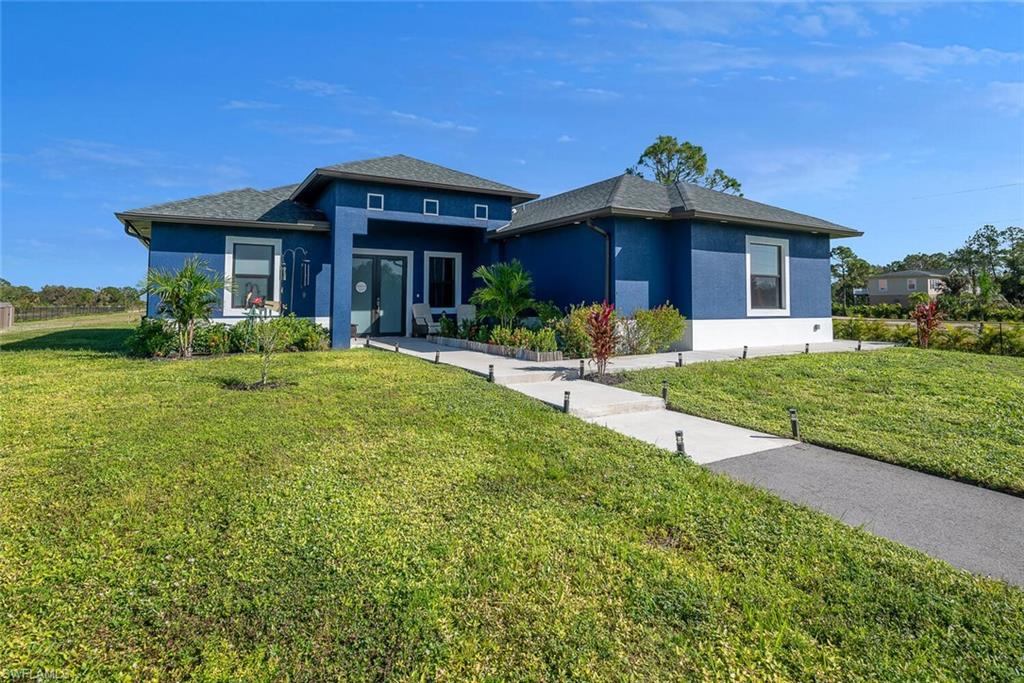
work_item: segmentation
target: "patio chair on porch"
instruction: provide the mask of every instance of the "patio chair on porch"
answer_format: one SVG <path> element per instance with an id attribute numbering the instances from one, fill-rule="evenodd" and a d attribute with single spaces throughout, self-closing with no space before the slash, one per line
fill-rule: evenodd
<path id="1" fill-rule="evenodd" d="M 475 321 L 477 313 L 476 306 L 471 304 L 462 304 L 457 307 L 456 312 L 456 324 L 461 327 L 463 320 Z"/>
<path id="2" fill-rule="evenodd" d="M 425 303 L 417 303 L 412 306 L 414 329 L 414 335 L 425 336 L 429 334 L 438 334 L 440 330 L 440 324 L 435 322 L 429 305 Z"/>

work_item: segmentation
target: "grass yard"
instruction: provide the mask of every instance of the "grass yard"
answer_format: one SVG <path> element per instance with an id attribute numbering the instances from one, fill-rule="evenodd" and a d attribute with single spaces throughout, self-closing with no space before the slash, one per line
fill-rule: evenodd
<path id="1" fill-rule="evenodd" d="M 671 407 L 681 411 L 779 435 L 790 435 L 787 407 L 798 408 L 802 435 L 809 442 L 852 452 L 947 477 L 1024 495 L 1024 358 L 989 356 L 961 352 L 896 349 L 859 353 L 814 354 L 698 364 L 676 368 L 631 372 L 622 387 L 659 396 L 663 379 L 669 382 Z"/>
<path id="2" fill-rule="evenodd" d="M 720 477 L 662 451 L 577 420 L 461 371 L 375 350 L 282 355 L 272 374 L 295 384 L 267 392 L 227 392 L 224 381 L 255 378 L 258 359 L 246 356 L 178 361 L 134 361 L 109 351 L 126 330 L 78 329 L 72 337 L 51 331 L 0 339 L 0 665 L 4 671 L 93 680 L 465 679 L 1008 680 L 1024 677 L 1024 592 L 953 569 L 916 552 Z"/>

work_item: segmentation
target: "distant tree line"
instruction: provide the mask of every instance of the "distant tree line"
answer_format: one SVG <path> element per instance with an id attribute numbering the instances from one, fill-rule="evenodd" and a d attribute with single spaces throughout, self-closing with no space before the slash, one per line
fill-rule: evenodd
<path id="1" fill-rule="evenodd" d="M 1024 227 L 1008 227 L 1001 230 L 991 225 L 985 225 L 972 234 L 961 247 L 950 252 L 915 253 L 883 265 L 874 265 L 857 256 L 851 248 L 844 245 L 832 248 L 833 301 L 840 305 L 853 304 L 853 290 L 866 287 L 868 276 L 879 273 L 908 270 L 951 271 L 943 279 L 945 297 L 975 298 L 979 306 L 1006 305 L 1024 305 Z"/>
<path id="2" fill-rule="evenodd" d="M 35 307 L 84 307 L 103 306 L 133 308 L 141 306 L 141 290 L 130 286 L 108 286 L 97 289 L 48 284 L 36 290 L 24 285 L 14 285 L 0 277 L 0 301 L 12 303 L 16 309 Z"/>

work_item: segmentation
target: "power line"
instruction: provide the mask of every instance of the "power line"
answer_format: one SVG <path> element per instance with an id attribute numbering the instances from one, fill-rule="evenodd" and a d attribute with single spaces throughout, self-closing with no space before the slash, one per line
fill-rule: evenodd
<path id="1" fill-rule="evenodd" d="M 1000 189 L 1019 186 L 1024 186 L 1024 182 L 1016 182 L 1012 183 L 991 186 L 953 191 L 948 192 L 910 197 L 911 200 L 940 197 L 947 196 Z"/>

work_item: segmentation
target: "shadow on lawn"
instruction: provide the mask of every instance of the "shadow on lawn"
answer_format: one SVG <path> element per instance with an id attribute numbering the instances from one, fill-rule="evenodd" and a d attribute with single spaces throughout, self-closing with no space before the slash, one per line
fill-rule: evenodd
<path id="1" fill-rule="evenodd" d="M 90 351 L 120 355 L 126 354 L 124 344 L 131 331 L 130 329 L 81 328 L 56 331 L 15 341 L 8 342 L 0 335 L 0 350 L 5 352 L 12 351 L 60 350 Z"/>

